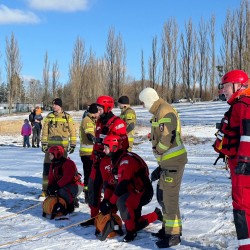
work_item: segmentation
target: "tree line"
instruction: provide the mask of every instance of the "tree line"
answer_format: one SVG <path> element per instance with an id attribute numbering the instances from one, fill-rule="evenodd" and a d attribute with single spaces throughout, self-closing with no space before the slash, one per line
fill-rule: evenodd
<path id="1" fill-rule="evenodd" d="M 43 103 L 44 109 L 49 109 L 54 98 L 59 97 L 63 99 L 64 108 L 68 110 L 76 110 L 83 109 L 100 95 L 111 95 L 117 100 L 120 95 L 129 95 L 132 104 L 139 104 L 138 96 L 140 91 L 145 87 L 152 87 L 157 90 L 160 96 L 170 103 L 181 98 L 205 100 L 212 100 L 218 95 L 217 85 L 222 75 L 226 72 L 233 69 L 242 69 L 250 74 L 250 19 L 249 0 L 242 0 L 238 9 L 228 10 L 223 26 L 219 28 L 222 35 L 222 41 L 219 48 L 216 33 L 216 18 L 213 14 L 207 22 L 202 17 L 196 27 L 191 18 L 186 22 L 181 32 L 175 18 L 170 18 L 164 23 L 160 37 L 154 36 L 151 42 L 152 50 L 149 58 L 145 58 L 143 49 L 141 52 L 141 58 L 137 59 L 141 69 L 141 79 L 137 80 L 126 73 L 126 46 L 121 34 L 116 32 L 114 27 L 109 28 L 104 56 L 98 58 L 92 49 L 87 50 L 83 38 L 77 37 L 72 52 L 72 57 L 69 68 L 69 80 L 65 83 L 60 83 L 60 70 L 58 60 L 51 64 L 47 50 L 44 56 L 42 79 L 30 79 L 27 83 L 21 76 L 22 64 L 18 43 L 13 32 L 10 38 L 6 38 L 5 60 L 6 80 L 0 84 L 0 102 L 8 102 L 10 107 L 15 103 Z M 147 71 L 145 65 L 147 63 Z"/>

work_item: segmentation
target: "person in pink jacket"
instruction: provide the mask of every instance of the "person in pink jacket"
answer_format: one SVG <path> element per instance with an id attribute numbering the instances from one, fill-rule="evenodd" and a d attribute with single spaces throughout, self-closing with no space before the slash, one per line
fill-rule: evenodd
<path id="1" fill-rule="evenodd" d="M 21 134 L 23 137 L 23 147 L 26 147 L 27 144 L 27 147 L 30 147 L 29 137 L 31 134 L 32 129 L 30 124 L 29 123 L 28 119 L 26 119 L 25 118 L 24 123 L 21 130 Z"/>

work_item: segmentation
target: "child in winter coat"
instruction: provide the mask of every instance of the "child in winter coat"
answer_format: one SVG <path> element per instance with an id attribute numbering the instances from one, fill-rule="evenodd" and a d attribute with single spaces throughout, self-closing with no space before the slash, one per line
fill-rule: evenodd
<path id="1" fill-rule="evenodd" d="M 31 134 L 31 125 L 29 123 L 28 119 L 26 119 L 25 118 L 24 123 L 21 130 L 21 134 L 23 137 L 23 147 L 30 147 L 29 137 Z"/>

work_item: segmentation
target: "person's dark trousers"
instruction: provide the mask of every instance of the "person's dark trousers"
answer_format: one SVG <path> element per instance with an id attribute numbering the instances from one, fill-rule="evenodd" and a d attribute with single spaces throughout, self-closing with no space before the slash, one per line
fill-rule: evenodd
<path id="1" fill-rule="evenodd" d="M 24 148 L 27 144 L 27 147 L 30 147 L 29 136 L 28 135 L 24 135 L 23 138 L 23 146 Z"/>
<path id="2" fill-rule="evenodd" d="M 84 180 L 84 186 L 88 186 L 88 182 L 91 171 L 92 165 L 93 165 L 93 161 L 91 160 L 91 156 L 81 156 L 81 160 L 83 164 L 83 168 Z"/>
<path id="3" fill-rule="evenodd" d="M 32 147 L 36 147 L 35 146 L 39 147 L 40 141 L 41 129 L 36 126 L 34 126 L 32 130 Z"/>

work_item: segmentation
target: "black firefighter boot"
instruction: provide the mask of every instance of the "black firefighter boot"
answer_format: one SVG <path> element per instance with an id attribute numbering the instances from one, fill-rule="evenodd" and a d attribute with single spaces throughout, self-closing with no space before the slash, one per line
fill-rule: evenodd
<path id="1" fill-rule="evenodd" d="M 134 240 L 137 235 L 138 234 L 134 231 L 127 231 L 127 233 L 123 240 L 123 242 L 130 242 Z"/>
<path id="2" fill-rule="evenodd" d="M 166 234 L 164 239 L 162 239 L 158 241 L 155 243 L 158 248 L 167 248 L 177 245 L 181 242 L 180 236 L 179 234 L 175 235 L 172 235 Z"/>
<path id="3" fill-rule="evenodd" d="M 165 228 L 164 227 L 162 228 L 156 233 L 151 233 L 151 235 L 159 239 L 164 239 L 165 237 Z"/>

